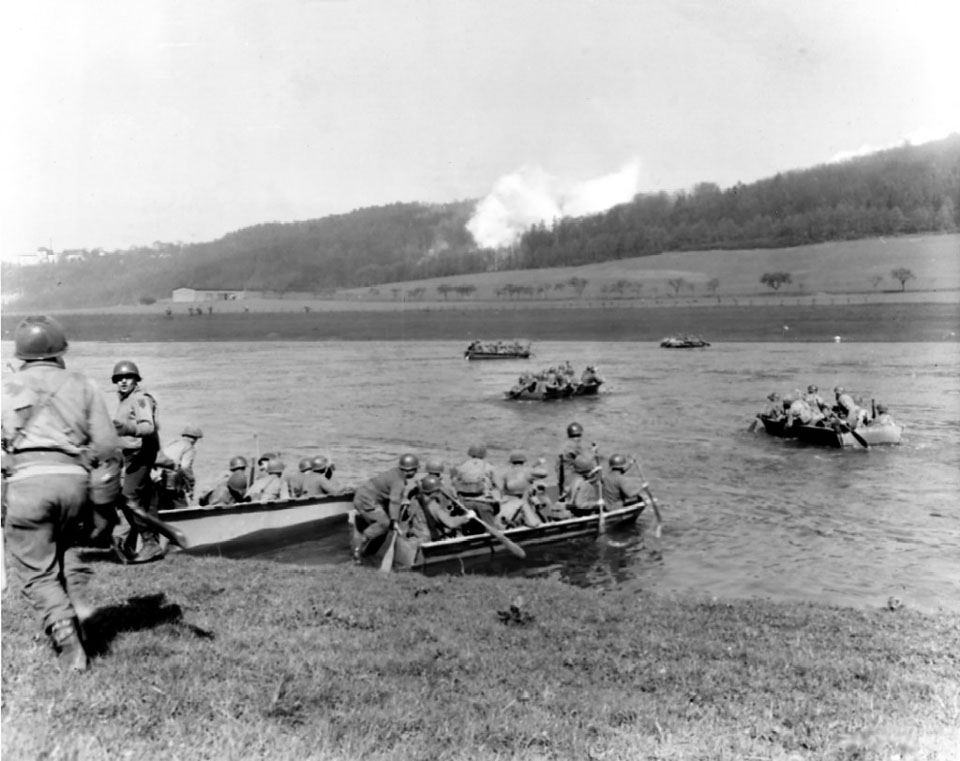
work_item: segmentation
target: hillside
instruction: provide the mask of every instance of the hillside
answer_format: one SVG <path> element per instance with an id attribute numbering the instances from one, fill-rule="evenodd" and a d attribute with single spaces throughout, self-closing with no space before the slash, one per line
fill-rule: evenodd
<path id="1" fill-rule="evenodd" d="M 192 245 L 158 244 L 126 252 L 74 252 L 73 260 L 27 268 L 4 265 L 2 276 L 3 299 L 21 309 L 107 306 L 166 298 L 178 286 L 277 292 L 305 292 L 329 297 L 338 291 L 390 290 L 395 299 L 422 288 L 416 298 L 439 286 L 466 290 L 444 292 L 443 299 L 476 295 L 468 289 L 480 276 L 505 271 L 533 271 L 634 260 L 675 252 L 679 258 L 671 266 L 609 266 L 610 278 L 592 276 L 593 284 L 610 289 L 595 295 L 626 296 L 642 287 L 647 295 L 654 286 L 635 284 L 634 270 L 672 272 L 658 287 L 680 295 L 691 286 L 713 291 L 757 278 L 758 261 L 728 267 L 692 267 L 685 264 L 684 252 L 715 251 L 757 251 L 774 248 L 781 254 L 740 254 L 736 259 L 764 257 L 769 268 L 791 272 L 794 286 L 811 292 L 838 284 L 822 274 L 820 265 L 802 266 L 794 257 L 802 247 L 820 243 L 883 239 L 895 247 L 896 267 L 919 268 L 916 246 L 908 242 L 923 233 L 953 233 L 960 227 L 960 135 L 920 146 L 909 145 L 840 163 L 800 170 L 724 190 L 710 184 L 699 184 L 692 192 L 645 194 L 604 213 L 532 227 L 514 246 L 502 250 L 478 249 L 466 227 L 476 206 L 474 200 L 442 204 L 397 203 L 303 222 L 262 224 L 239 230 L 213 242 Z M 492 297 L 547 297 L 543 284 L 564 282 L 558 271 L 542 276 L 517 273 L 504 281 L 527 291 L 493 293 Z M 889 277 L 890 266 L 877 264 L 870 276 Z M 844 289 L 880 286 L 853 282 Z M 573 281 L 568 286 L 579 292 L 587 287 Z M 396 286 L 417 281 L 418 287 Z"/>

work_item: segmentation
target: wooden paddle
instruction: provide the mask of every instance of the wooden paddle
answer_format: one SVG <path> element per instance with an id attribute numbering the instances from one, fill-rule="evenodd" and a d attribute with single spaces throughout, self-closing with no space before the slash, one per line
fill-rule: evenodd
<path id="1" fill-rule="evenodd" d="M 382 559 L 379 570 L 388 573 L 392 572 L 394 561 L 396 547 L 395 547 L 398 531 L 393 528 L 387 541 L 387 546 Z"/>
<path id="2" fill-rule="evenodd" d="M 749 433 L 753 433 L 757 428 L 760 423 L 759 416 L 754 419 L 750 425 L 747 430 Z"/>
<path id="3" fill-rule="evenodd" d="M 598 535 L 601 536 L 606 532 L 605 518 L 604 514 L 606 509 L 603 493 L 603 473 L 602 468 L 598 463 L 597 467 L 600 468 L 598 480 L 598 500 L 597 504 L 598 510 Z"/>
<path id="4" fill-rule="evenodd" d="M 496 539 L 509 551 L 517 557 L 521 559 L 526 559 L 526 552 L 518 545 L 509 539 L 498 529 L 490 525 L 481 519 L 474 511 L 464 508 L 467 514 L 475 521 L 483 526 L 487 533 Z"/>
<path id="5" fill-rule="evenodd" d="M 646 492 L 649 497 L 655 513 L 656 521 L 654 535 L 658 542 L 659 547 L 657 551 L 662 551 L 662 516 L 659 504 L 649 487 L 647 480 L 644 475 L 638 461 L 635 456 L 632 456 L 632 463 L 636 468 L 642 481 L 642 487 Z"/>
<path id="6" fill-rule="evenodd" d="M 842 431 L 850 433 L 857 442 L 865 449 L 869 449 L 869 443 L 858 433 L 845 423 L 841 421 L 840 423 Z"/>
<path id="7" fill-rule="evenodd" d="M 160 534 L 169 540 L 169 542 L 183 549 L 189 549 L 189 543 L 184 533 L 170 524 L 148 513 L 141 508 L 128 503 L 125 508 L 135 516 L 137 520 L 150 529 Z"/>

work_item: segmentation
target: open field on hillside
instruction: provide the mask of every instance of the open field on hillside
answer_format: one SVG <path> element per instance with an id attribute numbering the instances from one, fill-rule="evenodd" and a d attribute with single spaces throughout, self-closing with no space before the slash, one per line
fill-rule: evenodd
<path id="1" fill-rule="evenodd" d="M 607 307 L 526 308 L 520 305 L 486 309 L 446 308 L 399 311 L 217 312 L 192 317 L 180 314 L 168 320 L 158 313 L 89 313 L 60 315 L 72 340 L 129 341 L 133 342 L 269 340 L 453 340 L 522 338 L 532 340 L 654 341 L 676 332 L 700 333 L 709 341 L 833 341 L 838 334 L 845 341 L 957 341 L 960 337 L 960 300 L 944 303 L 923 303 L 794 305 L 635 308 Z M 20 317 L 16 315 L 3 315 L 3 338 L 11 339 Z"/>
<path id="2" fill-rule="evenodd" d="M 709 297 L 707 282 L 718 279 L 715 295 L 723 297 L 761 296 L 774 293 L 759 282 L 764 272 L 789 272 L 793 280 L 776 294 L 784 296 L 809 296 L 819 294 L 874 294 L 901 289 L 901 284 L 890 276 L 893 269 L 908 268 L 916 278 L 907 282 L 907 290 L 927 291 L 960 289 L 960 235 L 952 234 L 842 241 L 779 249 L 717 250 L 666 253 L 653 256 L 623 259 L 575 267 L 486 273 L 376 286 L 382 298 L 389 299 L 407 294 L 411 289 L 424 288 L 428 297 L 437 298 L 437 285 L 473 285 L 477 289 L 469 298 L 496 298 L 496 291 L 509 284 L 545 289 L 540 298 L 570 298 L 573 288 L 556 289 L 571 278 L 587 280 L 581 297 L 589 299 L 606 298 L 615 293 L 609 289 L 620 281 L 628 281 L 624 294 L 646 301 L 671 297 Z M 344 292 L 359 297 L 369 296 L 369 288 Z M 668 281 L 682 279 L 688 284 L 675 291 Z"/>

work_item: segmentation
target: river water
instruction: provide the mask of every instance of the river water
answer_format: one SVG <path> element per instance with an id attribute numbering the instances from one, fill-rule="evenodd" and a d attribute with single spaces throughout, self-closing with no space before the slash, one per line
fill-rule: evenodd
<path id="1" fill-rule="evenodd" d="M 552 577 L 580 585 L 701 594 L 726 598 L 758 596 L 781 600 L 808 600 L 861 607 L 882 606 L 892 596 L 917 609 L 960 611 L 960 353 L 958 344 L 822 343 L 721 343 L 704 350 L 664 350 L 654 343 L 546 342 L 534 345 L 536 356 L 528 361 L 465 362 L 462 342 L 414 341 L 409 342 L 131 343 L 78 342 L 72 345 L 67 364 L 96 378 L 110 395 L 109 372 L 117 359 L 133 358 L 160 405 L 164 442 L 174 437 L 186 422 L 204 429 L 196 470 L 201 488 L 214 481 L 232 455 L 279 450 L 288 463 L 319 452 L 333 457 L 343 482 L 350 486 L 386 467 L 406 450 L 459 462 L 472 442 L 486 443 L 490 461 L 502 465 L 513 448 L 553 461 L 571 421 L 579 421 L 604 454 L 636 455 L 665 513 L 661 561 L 650 553 L 638 531 L 534 551 L 526 561 L 470 566 L 468 572 Z M 785 391 L 816 382 L 828 399 L 835 384 L 888 404 L 894 417 L 906 426 L 902 446 L 828 451 L 746 430 L 771 390 Z M 522 372 L 568 360 L 580 371 L 586 363 L 596 363 L 607 382 L 602 396 L 546 403 L 505 401 L 503 394 Z M 278 561 L 308 564 L 348 562 L 346 529 L 267 554 Z M 11 343 L 1 345 L 4 365 L 13 357 Z"/>

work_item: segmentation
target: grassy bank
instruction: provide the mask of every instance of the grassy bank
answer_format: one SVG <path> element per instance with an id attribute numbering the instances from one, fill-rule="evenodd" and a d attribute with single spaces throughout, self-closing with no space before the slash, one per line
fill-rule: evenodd
<path id="1" fill-rule="evenodd" d="M 97 656 L 89 673 L 69 678 L 53 673 L 50 652 L 36 636 L 35 617 L 11 587 L 3 602 L 3 754 L 5 758 L 330 759 L 692 759 L 885 759 L 892 758 L 953 759 L 960 740 L 960 618 L 901 610 L 861 611 L 754 601 L 732 603 L 581 590 L 550 582 L 518 579 L 389 575 L 351 567 L 302 568 L 178 555 L 158 565 L 132 568 L 99 562 L 93 592 L 101 610 L 90 624 Z"/>
<path id="2" fill-rule="evenodd" d="M 602 341 L 655 341 L 677 332 L 699 333 L 711 341 L 832 341 L 837 334 L 847 341 L 886 341 L 903 342 L 960 340 L 960 300 L 940 303 L 838 303 L 697 306 L 631 307 L 570 305 L 559 308 L 512 306 L 485 309 L 447 307 L 435 309 L 323 312 L 216 312 L 199 316 L 178 315 L 169 320 L 156 310 L 137 313 L 80 313 L 59 315 L 72 340 L 151 342 L 181 341 L 344 340 L 469 340 L 473 338 Z M 22 315 L 4 314 L 2 320 L 3 338 L 10 339 Z"/>

